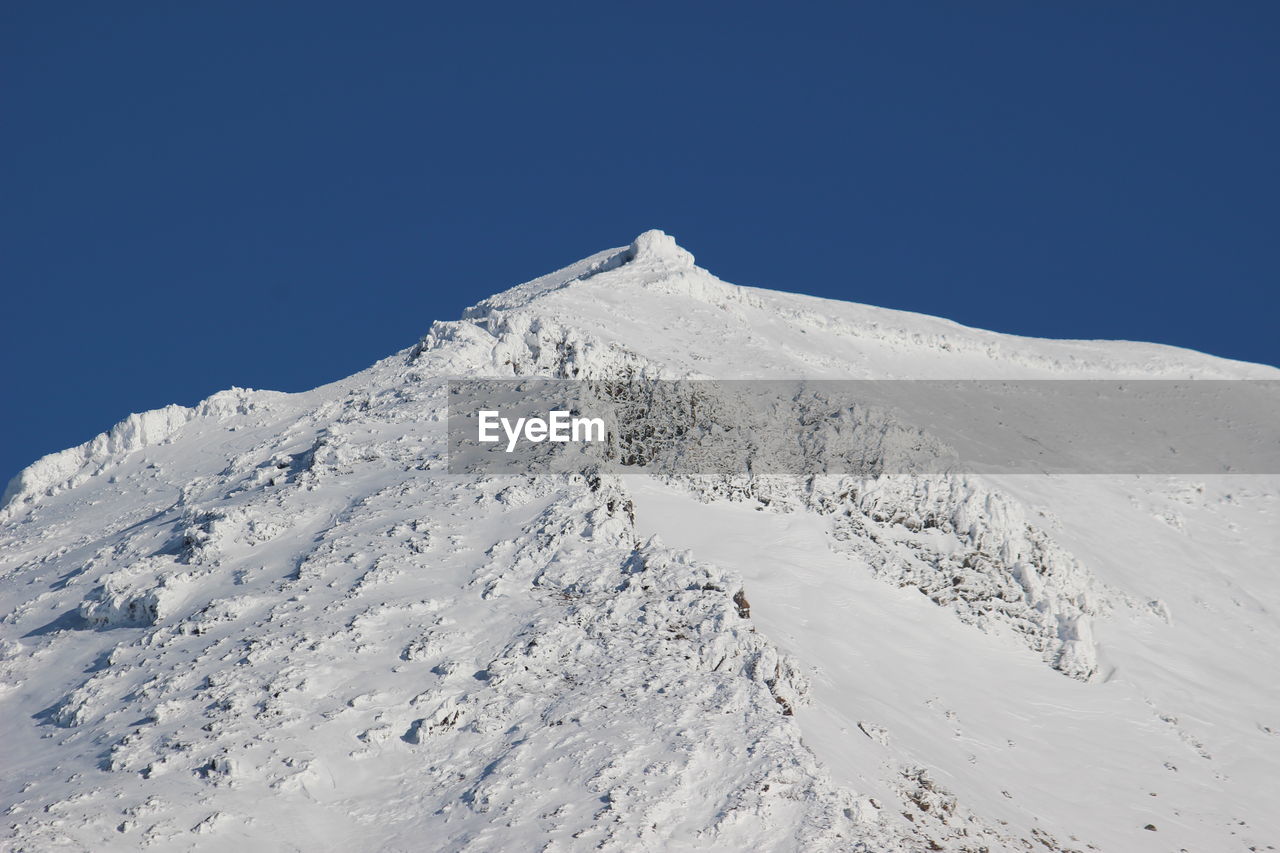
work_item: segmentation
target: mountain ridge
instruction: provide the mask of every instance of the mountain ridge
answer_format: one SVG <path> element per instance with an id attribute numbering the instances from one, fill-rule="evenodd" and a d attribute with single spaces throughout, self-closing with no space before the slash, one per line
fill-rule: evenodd
<path id="1" fill-rule="evenodd" d="M 421 341 L 377 363 L 391 362 L 407 352 L 411 358 L 422 351 L 423 342 L 437 339 L 441 330 L 462 322 L 484 327 L 495 316 L 528 308 L 548 295 L 636 262 L 646 271 L 641 287 L 667 281 L 673 275 L 694 274 L 703 286 L 697 289 L 705 300 L 708 279 L 715 283 L 710 288 L 725 300 L 750 303 L 753 295 L 768 294 L 789 303 L 846 306 L 856 303 L 723 283 L 694 263 L 694 256 L 663 231 L 653 230 L 642 233 L 630 246 L 602 251 L 565 267 L 489 297 L 465 310 L 460 321 L 438 321 Z M 147 444 L 147 431 L 167 434 L 169 427 L 156 427 L 161 422 L 177 423 L 200 412 L 219 409 L 228 395 L 264 395 L 284 392 L 229 388 L 186 408 L 175 404 L 159 409 L 133 414 L 83 444 L 46 455 L 12 477 L 0 499 L 0 518 L 10 506 L 23 502 L 40 491 L 56 486 L 64 471 L 76 470 L 105 453 L 131 452 Z M 943 318 L 892 309 L 857 306 L 887 320 L 924 321 L 939 328 L 935 336 L 949 331 L 963 335 L 976 333 L 1006 347 L 1020 343 L 1050 343 L 1091 349 L 1135 349 L 1146 352 L 1148 366 L 1154 356 L 1176 356 L 1192 363 L 1167 366 L 1163 375 L 1176 374 L 1176 378 L 1280 378 L 1280 369 L 1217 357 L 1178 347 L 1137 342 L 1064 339 L 1042 339 L 978 330 Z M 1105 366 L 1109 372 L 1140 369 L 1143 362 L 1122 362 Z M 353 382 L 376 366 L 318 388 Z M 799 317 L 811 320 L 816 313 L 794 311 Z"/>

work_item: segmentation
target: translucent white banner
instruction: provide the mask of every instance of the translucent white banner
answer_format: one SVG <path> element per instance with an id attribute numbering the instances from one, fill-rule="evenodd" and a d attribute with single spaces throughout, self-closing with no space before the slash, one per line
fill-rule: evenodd
<path id="1" fill-rule="evenodd" d="M 499 379 L 453 381 L 449 386 L 449 467 L 452 472 L 527 473 L 578 471 L 595 464 L 605 470 L 708 474 L 854 474 L 967 472 L 1093 474 L 1280 474 L 1280 380 L 1017 380 L 865 380 L 691 381 Z"/>

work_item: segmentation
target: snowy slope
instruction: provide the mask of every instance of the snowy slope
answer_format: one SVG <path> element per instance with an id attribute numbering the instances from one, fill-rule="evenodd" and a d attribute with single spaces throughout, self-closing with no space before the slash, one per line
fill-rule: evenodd
<path id="1" fill-rule="evenodd" d="M 1032 340 L 974 330 L 931 317 L 730 285 L 711 277 L 665 234 L 648 231 L 627 248 L 604 252 L 479 303 L 459 321 L 436 323 L 421 343 L 345 380 L 299 395 L 232 389 L 196 406 L 135 415 L 105 436 L 37 462 L 11 482 L 0 509 L 0 795 L 11 849 L 392 850 L 1250 850 L 1280 844 L 1280 699 L 1273 658 L 1280 645 L 1280 479 L 1273 477 L 881 477 L 874 480 L 612 476 L 462 477 L 446 473 L 444 383 L 449 377 L 858 378 L 1280 378 L 1280 371 L 1150 344 Z"/>

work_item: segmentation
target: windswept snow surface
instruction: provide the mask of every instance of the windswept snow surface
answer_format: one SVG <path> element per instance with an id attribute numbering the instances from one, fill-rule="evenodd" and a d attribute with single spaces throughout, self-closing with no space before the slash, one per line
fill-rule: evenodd
<path id="1" fill-rule="evenodd" d="M 1280 482 L 1274 477 L 1037 476 L 759 478 L 608 476 L 460 477 L 445 471 L 445 382 L 450 378 L 537 376 L 561 378 L 1280 378 L 1280 371 L 1150 344 L 1033 340 L 969 329 L 941 319 L 726 284 L 694 265 L 693 256 L 658 231 L 481 302 L 457 321 L 436 323 L 420 343 L 348 379 L 296 396 L 234 389 L 200 404 L 132 416 L 106 435 L 35 463 L 11 482 L 0 510 L 0 788 L 8 850 L 965 850 L 1246 851 L 1280 846 L 1280 697 L 1274 660 L 1280 644 Z"/>

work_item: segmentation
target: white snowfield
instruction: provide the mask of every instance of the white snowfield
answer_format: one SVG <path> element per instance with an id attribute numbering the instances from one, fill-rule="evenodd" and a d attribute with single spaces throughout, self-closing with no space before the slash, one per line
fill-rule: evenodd
<path id="1" fill-rule="evenodd" d="M 232 389 L 201 404 L 136 415 L 92 442 L 38 461 L 11 482 L 0 511 L 0 800 L 7 850 L 662 851 L 1250 851 L 1280 846 L 1280 477 L 1040 476 L 819 479 L 614 476 L 459 477 L 445 470 L 445 380 L 458 377 L 861 378 L 1280 378 L 1278 370 L 1145 343 L 1034 340 L 969 329 L 937 318 L 724 284 L 666 235 L 655 232 L 484 301 L 458 321 L 436 323 L 420 343 L 352 377 L 299 395 Z"/>

